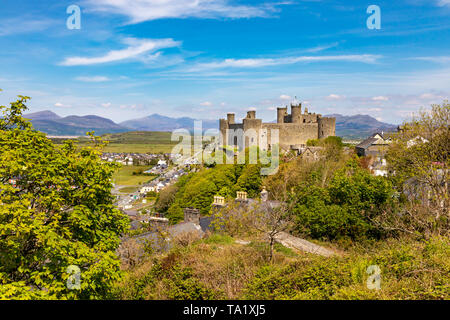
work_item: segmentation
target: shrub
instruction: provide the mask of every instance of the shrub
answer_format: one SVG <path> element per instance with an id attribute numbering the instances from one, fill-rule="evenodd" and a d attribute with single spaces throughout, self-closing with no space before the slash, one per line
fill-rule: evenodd
<path id="1" fill-rule="evenodd" d="M 313 238 L 330 240 L 348 238 L 352 239 L 375 238 L 380 237 L 380 231 L 376 224 L 372 222 L 373 218 L 381 214 L 383 207 L 388 205 L 392 199 L 393 190 L 388 180 L 382 177 L 374 177 L 366 170 L 362 168 L 354 161 L 349 161 L 345 167 L 335 172 L 329 185 L 325 187 L 320 187 L 313 184 L 304 186 L 296 195 L 296 206 L 294 210 L 296 217 L 296 229 L 299 233 Z"/>

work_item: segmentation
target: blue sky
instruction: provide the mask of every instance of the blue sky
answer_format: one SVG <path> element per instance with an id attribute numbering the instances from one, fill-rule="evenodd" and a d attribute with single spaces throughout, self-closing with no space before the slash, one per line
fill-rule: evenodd
<path id="1" fill-rule="evenodd" d="M 0 6 L 0 72 L 0 104 L 7 104 L 19 94 L 31 96 L 30 111 L 51 110 L 61 115 L 79 115 L 94 114 L 107 117 L 117 122 L 157 113 L 169 116 L 188 116 L 201 119 L 215 119 L 234 111 L 240 119 L 248 109 L 256 109 L 257 115 L 265 120 L 275 120 L 275 107 L 289 104 L 295 96 L 312 111 L 324 114 L 369 114 L 385 122 L 398 123 L 421 108 L 448 99 L 450 90 L 450 0 L 343 1 L 331 0 L 262 0 L 256 1 L 222 0 L 102 0 L 64 1 L 2 0 Z M 381 10 L 381 30 L 369 30 L 366 25 L 368 5 L 378 5 Z M 81 29 L 68 29 L 66 8 L 74 3 L 81 8 Z"/>

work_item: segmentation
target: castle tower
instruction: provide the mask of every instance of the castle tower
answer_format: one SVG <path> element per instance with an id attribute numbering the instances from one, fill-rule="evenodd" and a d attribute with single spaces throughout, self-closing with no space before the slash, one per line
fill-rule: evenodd
<path id="1" fill-rule="evenodd" d="M 293 104 L 291 104 L 291 111 L 292 123 L 301 123 L 301 103 L 297 104 L 299 105 Z"/>
<path id="2" fill-rule="evenodd" d="M 252 110 L 247 112 L 247 117 L 245 118 L 250 119 L 256 119 L 256 111 Z"/>
<path id="3" fill-rule="evenodd" d="M 319 139 L 321 138 L 325 138 L 329 136 L 335 136 L 335 134 L 336 118 L 320 117 L 318 117 L 318 135 Z"/>
<path id="4" fill-rule="evenodd" d="M 220 144 L 224 146 L 224 145 L 228 145 L 228 143 L 227 130 L 229 129 L 228 120 L 222 119 L 221 118 L 219 122 L 220 138 Z"/>
<path id="5" fill-rule="evenodd" d="M 277 123 L 284 123 L 284 118 L 286 114 L 287 116 L 287 107 L 278 107 L 277 110 Z"/>
<path id="6" fill-rule="evenodd" d="M 235 114 L 233 113 L 229 113 L 228 112 L 227 117 L 228 124 L 234 124 L 235 122 Z"/>

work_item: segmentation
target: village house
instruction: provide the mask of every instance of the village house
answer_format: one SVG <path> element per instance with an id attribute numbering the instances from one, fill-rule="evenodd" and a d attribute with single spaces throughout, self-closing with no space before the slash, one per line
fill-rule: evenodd
<path id="1" fill-rule="evenodd" d="M 142 194 L 145 194 L 149 192 L 156 192 L 157 189 L 156 186 L 148 185 L 147 186 L 143 186 L 140 190 L 139 192 Z"/>
<path id="2" fill-rule="evenodd" d="M 365 156 L 384 157 L 384 153 L 391 142 L 391 139 L 383 137 L 383 133 L 375 133 L 368 138 L 363 141 L 356 146 L 356 151 L 359 156 Z"/>

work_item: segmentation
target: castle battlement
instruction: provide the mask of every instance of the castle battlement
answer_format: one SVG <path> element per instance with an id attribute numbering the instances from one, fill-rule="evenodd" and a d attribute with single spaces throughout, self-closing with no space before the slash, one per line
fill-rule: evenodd
<path id="1" fill-rule="evenodd" d="M 227 119 L 220 119 L 220 129 L 223 145 L 239 145 L 236 132 L 243 132 L 245 137 L 245 146 L 257 145 L 260 138 L 267 139 L 270 148 L 270 134 L 272 129 L 277 129 L 279 133 L 279 144 L 281 149 L 286 150 L 290 150 L 291 146 L 306 145 L 306 142 L 311 139 L 320 139 L 335 135 L 336 118 L 324 117 L 320 114 L 310 113 L 306 107 L 302 113 L 302 107 L 301 103 L 293 103 L 291 106 L 291 113 L 288 113 L 288 107 L 281 107 L 277 108 L 277 123 L 263 123 L 261 119 L 256 119 L 256 111 L 248 111 L 246 116 L 241 123 L 235 123 L 235 113 L 227 113 Z M 253 137 L 245 133 L 252 131 Z"/>

